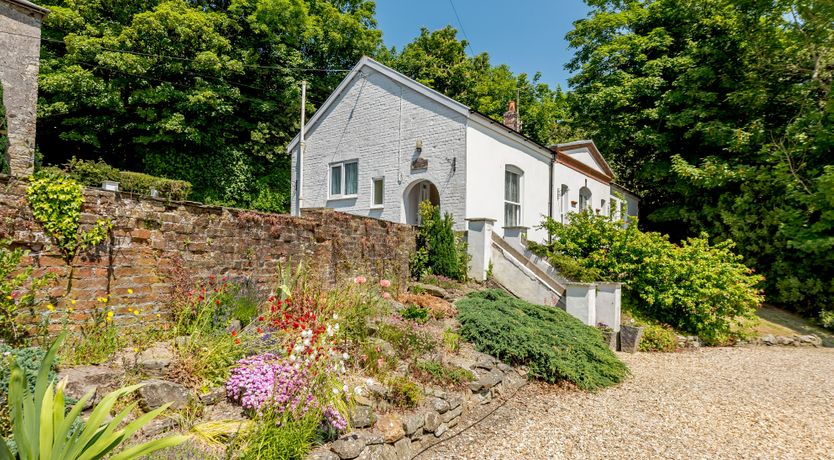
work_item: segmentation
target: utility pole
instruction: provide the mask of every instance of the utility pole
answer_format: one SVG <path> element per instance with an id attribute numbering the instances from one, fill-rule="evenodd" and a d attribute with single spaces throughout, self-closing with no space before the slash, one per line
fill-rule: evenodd
<path id="1" fill-rule="evenodd" d="M 305 134 L 306 98 L 306 91 L 307 81 L 302 79 L 301 86 L 301 104 L 300 127 L 300 138 L 297 165 L 296 195 L 297 199 L 295 215 L 300 217 L 303 201 L 303 165 L 304 153 L 306 145 L 305 140 Z"/>

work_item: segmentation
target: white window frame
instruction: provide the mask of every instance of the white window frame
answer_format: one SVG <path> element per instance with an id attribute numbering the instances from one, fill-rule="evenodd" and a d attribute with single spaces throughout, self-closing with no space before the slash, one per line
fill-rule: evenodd
<path id="1" fill-rule="evenodd" d="M 591 190 L 587 187 L 582 187 L 579 191 L 579 199 L 578 204 L 580 213 L 586 209 L 593 209 L 593 194 Z M 583 193 L 587 189 L 587 194 Z"/>
<path id="2" fill-rule="evenodd" d="M 358 159 L 344 161 L 331 163 L 329 164 L 327 180 L 328 194 L 329 199 L 349 199 L 358 197 L 359 183 L 358 175 L 359 177 Z M 357 193 L 351 194 L 346 194 L 345 192 L 347 185 L 345 170 L 345 166 L 349 164 L 357 164 L 356 185 Z M 334 168 L 339 168 L 340 172 L 340 180 L 341 180 L 339 193 L 333 193 L 332 183 L 333 179 L 333 172 Z"/>
<path id="3" fill-rule="evenodd" d="M 385 195 L 385 181 L 384 176 L 377 176 L 372 178 L 371 185 L 371 209 L 381 209 L 384 207 Z M 381 182 L 382 191 L 381 202 L 377 203 L 375 202 L 376 196 L 376 186 L 377 182 Z"/>
<path id="4" fill-rule="evenodd" d="M 521 169 L 512 165 L 506 165 L 505 169 L 504 188 L 504 227 L 515 227 L 523 225 L 523 179 L 524 173 Z M 518 177 L 518 202 L 511 201 L 507 198 L 507 174 L 512 174 Z M 512 223 L 507 221 L 508 211 L 508 206 L 512 206 L 518 208 L 514 213 L 518 222 Z"/>

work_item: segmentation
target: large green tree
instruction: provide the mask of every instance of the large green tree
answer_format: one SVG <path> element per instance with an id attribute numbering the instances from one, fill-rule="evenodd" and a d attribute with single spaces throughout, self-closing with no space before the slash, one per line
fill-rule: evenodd
<path id="1" fill-rule="evenodd" d="M 205 0 L 82 1 L 67 0 L 49 3 L 52 13 L 46 18 L 40 89 L 38 142 L 48 162 L 58 163 L 73 155 L 84 158 L 103 158 L 115 166 L 192 181 L 196 199 L 208 202 L 280 210 L 286 206 L 289 189 L 289 170 L 285 147 L 297 130 L 301 79 L 310 81 L 309 102 L 310 111 L 324 100 L 344 73 L 316 69 L 349 69 L 363 54 L 372 54 L 380 47 L 381 37 L 374 20 L 374 3 L 366 0 Z"/>
<path id="2" fill-rule="evenodd" d="M 482 53 L 471 57 L 466 54 L 467 41 L 458 39 L 456 30 L 450 26 L 433 31 L 423 28 L 418 36 L 399 52 L 394 48 L 379 56 L 386 63 L 406 75 L 496 120 L 502 120 L 509 101 L 518 99 L 519 112 L 522 122 L 522 132 L 538 142 L 547 145 L 556 142 L 574 140 L 579 135 L 564 125 L 569 113 L 566 94 L 558 87 L 553 89 L 541 81 L 541 76 L 538 72 L 531 78 L 525 73 L 513 74 L 507 65 L 492 65 L 488 53 Z"/>
<path id="3" fill-rule="evenodd" d="M 705 230 L 716 240 L 733 239 L 751 264 L 765 273 L 768 299 L 814 314 L 834 304 L 834 169 L 834 102 L 831 93 L 834 70 L 834 4 L 829 0 L 659 0 L 651 1 L 587 0 L 592 9 L 588 18 L 576 22 L 568 38 L 576 53 L 568 68 L 576 72 L 572 79 L 574 124 L 589 131 L 614 165 L 622 181 L 642 194 L 646 225 L 683 237 Z"/>

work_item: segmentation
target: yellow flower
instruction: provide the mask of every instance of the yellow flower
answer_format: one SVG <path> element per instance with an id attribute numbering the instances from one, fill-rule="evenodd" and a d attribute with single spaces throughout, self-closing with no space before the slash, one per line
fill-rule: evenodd
<path id="1" fill-rule="evenodd" d="M 157 313 L 156 316 L 157 318 L 161 318 L 161 314 L 159 313 Z"/>
<path id="2" fill-rule="evenodd" d="M 133 349 L 135 353 L 138 353 L 139 351 L 138 347 L 134 347 L 134 349 Z"/>
<path id="3" fill-rule="evenodd" d="M 47 304 L 47 309 L 50 311 L 54 311 L 55 307 L 50 303 L 51 304 Z"/>
<path id="4" fill-rule="evenodd" d="M 70 301 L 72 305 L 76 305 L 77 301 L 76 303 L 76 299 L 75 301 L 74 299 Z"/>
<path id="5" fill-rule="evenodd" d="M 71 307 L 69 307 L 68 309 L 68 313 L 69 311 L 70 313 L 74 311 L 75 310 Z"/>
<path id="6" fill-rule="evenodd" d="M 109 299 L 107 297 L 103 297 L 102 299 L 103 303 L 107 303 Z"/>
<path id="7" fill-rule="evenodd" d="M 139 310 L 135 310 L 133 311 L 134 315 L 138 316 L 139 314 Z"/>
<path id="8" fill-rule="evenodd" d="M 7 300 L 13 300 L 13 297 L 11 295 L 7 295 Z"/>
<path id="9" fill-rule="evenodd" d="M 132 289 L 128 288 L 127 290 L 128 294 L 133 294 L 134 291 Z"/>
<path id="10" fill-rule="evenodd" d="M 107 317 L 110 318 L 112 318 L 114 316 L 114 312 L 112 311 L 108 311 L 107 313 Z"/>

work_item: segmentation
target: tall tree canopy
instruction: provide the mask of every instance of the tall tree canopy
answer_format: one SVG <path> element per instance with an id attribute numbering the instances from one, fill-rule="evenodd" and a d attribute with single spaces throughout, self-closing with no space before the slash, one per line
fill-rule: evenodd
<path id="1" fill-rule="evenodd" d="M 63 1 L 47 4 L 53 13 L 46 17 L 40 88 L 38 144 L 52 164 L 69 157 L 102 158 L 116 166 L 192 181 L 196 200 L 242 206 L 260 203 L 262 208 L 284 208 L 289 188 L 289 170 L 284 148 L 297 130 L 301 79 L 310 80 L 309 98 L 311 111 L 326 98 L 344 73 L 308 69 L 348 69 L 364 54 L 373 54 L 381 45 L 381 33 L 376 29 L 374 3 L 366 0 L 109 0 Z"/>
<path id="2" fill-rule="evenodd" d="M 834 305 L 834 125 L 834 102 L 831 92 L 834 73 L 834 2 L 827 0 L 734 1 L 730 0 L 586 0 L 593 9 L 588 18 L 575 22 L 575 29 L 566 36 L 577 53 L 567 68 L 576 72 L 572 79 L 574 123 L 589 132 L 613 163 L 621 180 L 644 196 L 645 224 L 680 237 L 705 230 L 718 240 L 733 239 L 752 265 L 765 273 L 769 300 L 814 313 Z"/>

